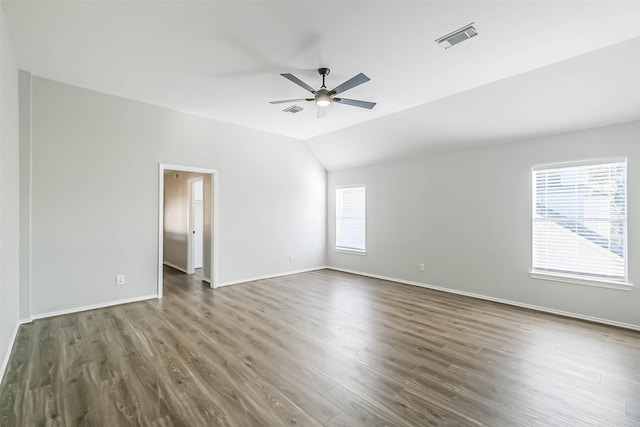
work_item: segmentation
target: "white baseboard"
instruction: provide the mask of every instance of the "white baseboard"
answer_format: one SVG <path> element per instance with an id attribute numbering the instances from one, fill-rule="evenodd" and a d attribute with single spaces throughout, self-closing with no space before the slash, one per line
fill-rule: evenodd
<path id="1" fill-rule="evenodd" d="M 273 278 L 302 273 L 320 270 L 330 268 L 326 266 L 321 266 L 307 269 L 296 270 L 279 273 L 268 275 L 237 280 L 219 283 L 215 287 L 220 287 L 238 284 L 260 280 Z"/>
<path id="2" fill-rule="evenodd" d="M 163 264 L 167 266 L 180 271 L 186 274 L 189 274 L 187 270 L 182 267 L 176 265 L 165 261 L 163 261 Z"/>
<path id="3" fill-rule="evenodd" d="M 493 297 L 483 295 L 479 294 L 431 285 L 423 283 L 394 278 L 390 277 L 336 267 L 328 266 L 328 269 L 395 282 L 409 285 L 416 286 L 449 293 L 461 295 L 484 300 L 515 306 L 577 319 L 589 321 L 602 324 L 640 331 L 640 325 L 631 324 L 620 322 L 559 310 Z"/>
<path id="4" fill-rule="evenodd" d="M 203 279 L 202 280 L 207 283 L 211 284 L 211 280 L 209 278 L 203 277 Z"/>
<path id="5" fill-rule="evenodd" d="M 148 295 L 119 300 L 96 304 L 62 310 L 32 315 L 30 319 L 40 319 L 62 315 L 85 311 L 102 308 L 118 305 L 158 298 L 157 293 L 152 295 Z"/>
<path id="6" fill-rule="evenodd" d="M 4 378 L 4 374 L 8 365 L 12 350 L 14 346 L 20 326 L 24 324 L 31 323 L 32 319 L 24 319 L 17 322 L 15 326 L 5 354 L 2 361 L 2 365 L 0 367 L 0 384 Z"/>

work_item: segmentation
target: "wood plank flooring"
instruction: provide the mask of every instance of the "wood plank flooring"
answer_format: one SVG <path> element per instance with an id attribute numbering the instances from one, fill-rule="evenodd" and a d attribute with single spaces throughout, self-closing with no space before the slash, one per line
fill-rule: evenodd
<path id="1" fill-rule="evenodd" d="M 167 268 L 165 272 L 165 298 L 39 320 L 21 327 L 0 392 L 0 424 L 4 426 L 350 426 L 640 426 L 640 333 L 574 320 L 455 295 L 327 270 L 253 282 L 212 290 L 195 278 Z"/>

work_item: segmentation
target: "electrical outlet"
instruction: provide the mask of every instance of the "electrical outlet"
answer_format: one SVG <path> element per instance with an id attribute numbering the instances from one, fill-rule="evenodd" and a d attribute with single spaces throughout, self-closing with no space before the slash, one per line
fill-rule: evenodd
<path id="1" fill-rule="evenodd" d="M 424 263 L 420 263 L 419 266 L 419 270 L 422 272 L 426 271 L 425 270 L 425 265 Z"/>
<path id="2" fill-rule="evenodd" d="M 116 275 L 116 285 L 119 286 L 124 285 L 125 283 L 125 275 L 120 274 L 122 275 Z"/>
<path id="3" fill-rule="evenodd" d="M 295 258 L 294 259 L 294 255 L 289 255 L 289 262 L 294 262 Z"/>

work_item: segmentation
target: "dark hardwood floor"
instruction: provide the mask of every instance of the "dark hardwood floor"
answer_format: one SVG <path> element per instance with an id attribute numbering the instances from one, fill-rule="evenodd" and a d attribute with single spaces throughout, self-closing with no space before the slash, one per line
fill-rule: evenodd
<path id="1" fill-rule="evenodd" d="M 370 426 L 416 426 L 439 425 L 466 426 L 640 426 L 640 333 L 594 324 L 430 290 L 327 270 L 252 282 L 213 290 L 197 279 L 167 268 L 165 272 L 165 298 L 39 320 L 21 327 L 0 392 L 1 426 L 279 426 L 283 425 Z"/>

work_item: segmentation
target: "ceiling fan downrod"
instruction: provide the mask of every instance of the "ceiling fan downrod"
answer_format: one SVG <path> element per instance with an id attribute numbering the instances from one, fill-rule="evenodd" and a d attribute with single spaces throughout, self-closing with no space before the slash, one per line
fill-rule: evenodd
<path id="1" fill-rule="evenodd" d="M 330 69 L 328 68 L 322 67 L 317 70 L 320 75 L 322 75 L 322 84 L 321 88 L 323 89 L 326 89 L 325 81 L 325 77 L 330 74 Z"/>

